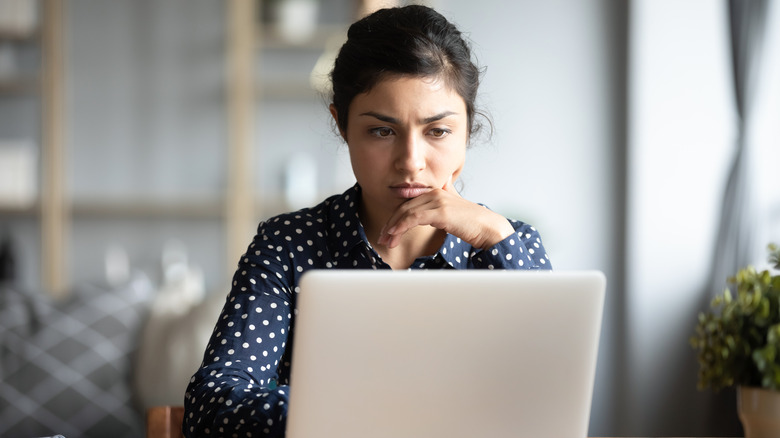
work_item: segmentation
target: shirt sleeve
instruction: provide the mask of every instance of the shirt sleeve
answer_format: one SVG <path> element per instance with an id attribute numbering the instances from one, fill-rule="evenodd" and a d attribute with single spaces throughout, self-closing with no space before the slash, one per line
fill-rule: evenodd
<path id="1" fill-rule="evenodd" d="M 289 390 L 286 382 L 279 382 L 279 368 L 290 365 L 283 363 L 290 331 L 293 308 L 294 280 L 289 271 L 284 243 L 273 243 L 273 233 L 267 233 L 265 224 L 261 224 L 246 254 L 242 256 L 233 279 L 232 287 L 205 352 L 203 363 L 190 381 L 185 397 L 184 435 L 188 437 L 213 436 L 252 436 L 283 437 L 285 428 Z"/>
<path id="2" fill-rule="evenodd" d="M 516 231 L 489 249 L 477 251 L 472 257 L 473 268 L 482 269 L 538 270 L 548 270 L 553 269 L 551 265 L 539 233 L 534 227 L 522 222 L 508 219 Z"/>

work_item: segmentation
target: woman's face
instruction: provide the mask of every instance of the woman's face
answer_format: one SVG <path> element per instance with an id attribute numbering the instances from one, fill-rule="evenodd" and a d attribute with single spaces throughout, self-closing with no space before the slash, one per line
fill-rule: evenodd
<path id="1" fill-rule="evenodd" d="M 348 115 L 347 131 L 342 133 L 348 145 L 353 171 L 363 191 L 362 206 L 372 215 L 388 216 L 403 202 L 436 188 L 442 188 L 456 180 L 463 168 L 468 137 L 468 123 L 465 103 L 458 93 L 436 78 L 403 77 L 399 76 L 382 80 L 368 92 L 357 95 L 351 103 Z"/>

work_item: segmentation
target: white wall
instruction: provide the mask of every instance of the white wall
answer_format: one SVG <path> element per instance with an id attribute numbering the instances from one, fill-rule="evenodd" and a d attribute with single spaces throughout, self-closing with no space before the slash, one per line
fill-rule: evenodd
<path id="1" fill-rule="evenodd" d="M 700 420 L 702 413 L 692 401 L 702 399 L 695 391 L 694 351 L 687 344 L 701 304 L 719 212 L 719 200 L 724 188 L 727 161 L 733 136 L 728 49 L 725 3 L 705 0 L 684 2 L 651 0 L 632 2 L 630 68 L 631 94 L 630 115 L 628 258 L 629 383 L 631 390 L 643 396 L 631 399 L 630 420 L 638 429 L 650 434 L 688 434 Z M 669 413 L 685 413 L 690 421 L 676 425 Z M 679 375 L 688 371 L 687 379 Z"/>

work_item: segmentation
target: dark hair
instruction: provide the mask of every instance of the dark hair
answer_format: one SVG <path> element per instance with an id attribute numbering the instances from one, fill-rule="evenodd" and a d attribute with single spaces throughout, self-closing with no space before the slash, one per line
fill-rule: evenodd
<path id="1" fill-rule="evenodd" d="M 469 135 L 476 133 L 480 126 L 473 120 L 478 113 L 475 105 L 481 72 L 471 58 L 471 49 L 459 30 L 443 16 L 431 8 L 418 5 L 410 5 L 403 7 L 381 9 L 352 24 L 348 31 L 348 39 L 341 48 L 331 73 L 332 89 L 332 102 L 335 107 L 340 131 L 346 132 L 350 104 L 356 95 L 370 91 L 377 83 L 389 76 L 439 77 L 462 97 L 466 105 Z"/>

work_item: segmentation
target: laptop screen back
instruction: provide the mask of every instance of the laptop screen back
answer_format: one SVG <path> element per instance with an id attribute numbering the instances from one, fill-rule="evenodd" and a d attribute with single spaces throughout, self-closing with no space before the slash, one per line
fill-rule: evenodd
<path id="1" fill-rule="evenodd" d="M 361 271 L 329 270 L 308 272 L 301 280 L 296 316 L 287 433 L 290 438 L 331 437 L 447 437 L 583 437 L 587 435 L 606 282 L 601 272 L 443 271 Z"/>

